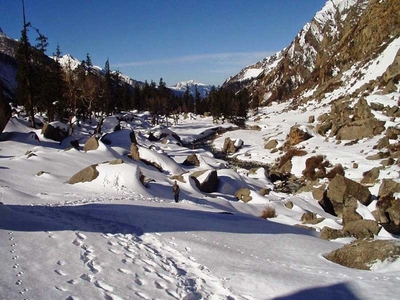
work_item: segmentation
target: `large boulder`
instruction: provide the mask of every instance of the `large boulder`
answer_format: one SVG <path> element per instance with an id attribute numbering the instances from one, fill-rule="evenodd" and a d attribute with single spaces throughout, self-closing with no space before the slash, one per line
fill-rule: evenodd
<path id="1" fill-rule="evenodd" d="M 190 177 L 194 180 L 196 185 L 199 190 L 203 192 L 208 193 L 216 192 L 218 187 L 219 181 L 218 177 L 217 172 L 216 170 L 206 170 L 204 171 L 198 171 L 193 173 Z"/>
<path id="2" fill-rule="evenodd" d="M 361 215 L 357 213 L 358 203 L 357 199 L 351 196 L 346 199 L 343 207 L 342 214 L 342 224 L 345 225 L 355 221 L 358 221 L 362 219 Z"/>
<path id="3" fill-rule="evenodd" d="M 378 167 L 376 167 L 372 169 L 371 170 L 364 173 L 363 174 L 364 177 L 363 178 L 361 181 L 361 183 L 366 184 L 374 184 L 379 177 L 380 172 L 380 168 Z"/>
<path id="4" fill-rule="evenodd" d="M 264 149 L 270 150 L 276 148 L 278 144 L 278 141 L 276 139 L 272 139 L 270 140 L 264 145 Z"/>
<path id="5" fill-rule="evenodd" d="M 397 140 L 397 139 L 400 134 L 400 129 L 399 129 L 395 127 L 392 126 L 388 127 L 385 133 L 385 136 L 389 139 L 393 140 Z"/>
<path id="6" fill-rule="evenodd" d="M 391 194 L 380 197 L 376 204 L 377 212 L 378 210 L 377 221 L 378 221 L 383 224 L 390 223 L 389 217 L 387 211 L 393 204 L 393 203 L 395 200 L 395 199 Z"/>
<path id="7" fill-rule="evenodd" d="M 342 230 L 338 229 L 331 228 L 331 227 L 326 226 L 321 229 L 320 236 L 321 239 L 329 240 L 333 240 L 344 237 Z"/>
<path id="8" fill-rule="evenodd" d="M 61 142 L 62 141 L 66 138 L 68 137 L 68 132 L 64 130 L 61 128 L 52 126 L 51 124 L 45 124 L 42 128 L 41 132 L 45 138 L 50 139 Z"/>
<path id="9" fill-rule="evenodd" d="M 352 101 L 336 101 L 332 103 L 331 109 L 331 113 L 323 119 L 317 119 L 321 122 L 316 129 L 319 134 L 324 135 L 330 130 L 330 136 L 336 136 L 336 139 L 341 140 L 353 140 L 362 139 L 368 137 L 372 137 L 383 132 L 385 129 L 384 124 L 386 122 L 376 119 L 369 106 L 367 101 L 364 99 L 360 99 L 352 108 Z"/>
<path id="10" fill-rule="evenodd" d="M 357 120 L 349 123 L 341 127 L 336 134 L 336 138 L 339 140 L 353 140 L 357 139 L 370 138 L 382 133 L 385 129 L 384 125 L 385 123 L 384 121 L 380 121 L 374 118 L 362 120 Z"/>
<path id="11" fill-rule="evenodd" d="M 69 181 L 69 184 L 72 184 L 86 182 L 90 182 L 97 178 L 99 175 L 99 173 L 96 168 L 97 165 L 92 165 L 83 169 L 77 173 L 72 176 Z"/>
<path id="12" fill-rule="evenodd" d="M 252 200 L 251 193 L 249 189 L 247 188 L 241 188 L 235 193 L 235 197 L 239 200 L 240 200 L 246 203 Z"/>
<path id="13" fill-rule="evenodd" d="M 396 200 L 391 207 L 387 209 L 388 214 L 391 221 L 393 223 L 397 226 L 399 226 L 400 224 L 400 200 Z"/>
<path id="14" fill-rule="evenodd" d="M 324 178 L 326 175 L 326 168 L 330 165 L 329 161 L 325 160 L 325 157 L 321 155 L 317 155 L 319 156 L 314 156 L 306 159 L 305 165 L 306 165 L 304 170 L 302 172 L 305 178 L 311 180 L 315 180 L 320 178 Z"/>
<path id="15" fill-rule="evenodd" d="M 342 229 L 334 229 L 326 226 L 321 229 L 320 237 L 323 239 L 331 240 L 339 238 L 348 237 L 352 237 L 358 239 L 363 239 L 372 238 L 379 233 L 381 228 L 377 222 L 373 220 L 368 220 L 360 219 L 362 220 L 351 221 L 344 225 Z"/>
<path id="16" fill-rule="evenodd" d="M 392 194 L 396 193 L 400 193 L 400 183 L 397 182 L 392 179 L 383 179 L 379 189 L 378 196 L 381 197 Z"/>
<path id="17" fill-rule="evenodd" d="M 94 135 L 88 139 L 85 144 L 83 149 L 85 152 L 88 151 L 97 150 L 99 146 L 99 139 L 97 135 Z"/>
<path id="18" fill-rule="evenodd" d="M 224 144 L 222 150 L 223 153 L 230 154 L 236 153 L 243 145 L 243 141 L 241 139 L 233 140 L 231 140 L 228 136 L 226 139 L 225 137 Z"/>
<path id="19" fill-rule="evenodd" d="M 344 234 L 344 236 L 353 237 L 360 239 L 372 238 L 379 233 L 380 229 L 379 225 L 376 221 L 372 220 L 366 220 L 362 219 L 345 224 L 342 230 Z"/>
<path id="20" fill-rule="evenodd" d="M 349 244 L 326 255 L 326 258 L 331 261 L 350 268 L 354 268 L 364 270 L 369 270 L 374 263 L 397 259 L 400 255 L 400 248 L 399 244 L 393 241 L 381 240 L 357 240 Z"/>
<path id="21" fill-rule="evenodd" d="M 190 154 L 185 160 L 182 164 L 186 166 L 200 166 L 200 162 L 196 154 Z"/>
<path id="22" fill-rule="evenodd" d="M 312 136 L 306 131 L 302 130 L 299 126 L 296 125 L 290 128 L 290 130 L 289 135 L 288 133 L 287 139 L 284 145 L 285 148 L 289 148 L 302 142 L 311 138 Z"/>
<path id="23" fill-rule="evenodd" d="M 278 161 L 270 168 L 269 173 L 269 179 L 273 182 L 281 180 L 284 181 L 291 177 L 292 163 L 291 159 L 295 156 L 303 156 L 307 154 L 307 152 L 306 151 L 294 148 L 289 148 L 284 155 L 280 157 Z"/>
<path id="24" fill-rule="evenodd" d="M 378 213 L 378 221 L 382 223 L 383 224 L 391 223 L 395 225 L 395 226 L 399 226 L 400 224 L 400 200 L 395 198 L 392 194 L 388 194 L 379 198 L 376 205 Z"/>
<path id="25" fill-rule="evenodd" d="M 328 187 L 327 196 L 332 202 L 335 207 L 335 204 L 344 204 L 346 199 L 350 197 L 353 197 L 359 201 L 366 206 L 370 204 L 371 200 L 371 194 L 368 188 L 358 183 L 339 174 L 337 174 L 330 182 Z"/>

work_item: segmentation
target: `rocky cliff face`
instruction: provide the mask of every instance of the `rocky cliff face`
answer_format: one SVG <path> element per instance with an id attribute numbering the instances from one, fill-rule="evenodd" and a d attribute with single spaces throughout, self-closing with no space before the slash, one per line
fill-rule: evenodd
<path id="1" fill-rule="evenodd" d="M 310 92 L 305 95 L 305 91 L 312 91 L 314 98 L 343 86 L 347 84 L 349 72 L 353 75 L 361 78 L 364 74 L 361 70 L 365 68 L 391 45 L 396 44 L 398 49 L 398 39 L 400 35 L 400 2 L 396 0 L 329 0 L 322 10 L 317 13 L 311 21 L 304 26 L 290 45 L 278 53 L 242 70 L 239 74 L 228 79 L 224 85 L 236 89 L 247 87 L 258 99 L 260 103 L 267 104 L 273 101 L 284 101 L 304 95 L 310 96 Z M 394 65 L 389 72 L 385 69 L 374 78 L 368 79 L 368 88 L 372 89 L 377 86 L 387 85 L 391 81 L 398 81 L 400 72 L 398 66 L 399 54 L 397 51 L 397 66 L 395 57 L 388 65 Z M 245 77 L 250 69 L 259 69 L 259 76 L 252 78 Z"/>

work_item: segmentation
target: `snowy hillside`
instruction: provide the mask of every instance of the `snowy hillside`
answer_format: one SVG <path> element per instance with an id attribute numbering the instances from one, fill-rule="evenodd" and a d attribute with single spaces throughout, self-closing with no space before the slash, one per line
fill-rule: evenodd
<path id="1" fill-rule="evenodd" d="M 74 57 L 69 54 L 66 54 L 59 58 L 58 57 L 58 61 L 63 68 L 66 69 L 74 70 L 82 63 L 78 59 Z M 135 80 L 124 74 L 120 73 L 119 74 L 119 78 L 124 82 L 129 85 L 133 87 L 137 84 L 140 86 L 144 84 L 143 83 L 139 81 Z M 91 67 L 96 73 L 103 74 L 103 76 L 105 72 L 104 72 L 103 68 L 102 68 L 98 66 L 93 66 Z M 117 71 L 112 71 L 113 73 Z"/>
<path id="2" fill-rule="evenodd" d="M 387 33 L 398 30 L 392 15 L 378 18 L 384 11 L 399 14 L 394 0 L 329 0 L 309 24 L 305 25 L 291 45 L 276 54 L 246 68 L 228 80 L 226 85 L 238 89 L 246 87 L 268 105 L 250 111 L 245 129 L 226 122 L 218 123 L 211 117 L 189 113 L 155 126 L 150 112 L 126 112 L 105 117 L 100 134 L 94 135 L 97 124 L 96 118 L 76 121 L 72 135 L 59 142 L 46 137 L 41 129 L 32 129 L 23 113 L 11 117 L 0 137 L 0 299 L 78 300 L 83 299 L 182 299 L 243 300 L 274 299 L 397 299 L 400 292 L 400 107 L 400 35 Z M 208 89 L 204 85 L 190 80 L 170 87 L 185 93 L 187 86 Z M 80 62 L 68 54 L 61 58 L 64 66 L 77 67 Z M 172 187 L 175 181 L 180 186 L 179 203 L 175 203 Z M 0 76 L 10 75 L 3 63 L 0 68 Z M 363 268 L 349 267 L 349 263 L 364 262 Z M 53 128 L 68 128 L 67 124 L 53 122 Z M 343 260 L 335 250 L 348 249 Z M 338 256 L 336 262 L 327 258 L 332 253 Z M 374 251 L 375 241 L 385 245 Z M 388 244 L 396 249 L 386 251 Z M 360 249 L 358 242 L 367 245 Z M 367 201 L 360 200 L 366 194 Z"/>
<path id="3" fill-rule="evenodd" d="M 189 81 L 180 82 L 168 87 L 177 95 L 180 96 L 184 94 L 188 88 L 190 93 L 194 98 L 195 96 L 196 90 L 196 86 L 199 93 L 201 98 L 205 98 L 207 95 L 211 90 L 212 86 L 203 84 L 204 83 L 197 82 L 193 80 L 189 80 Z"/>
<path id="4" fill-rule="evenodd" d="M 179 120 L 178 125 L 166 129 L 150 126 L 150 114 L 134 114 L 132 121 L 122 123 L 122 131 L 112 132 L 117 120 L 112 117 L 106 119 L 103 127 L 107 144 L 100 142 L 98 149 L 85 152 L 82 148 L 95 126 L 83 122 L 74 132 L 73 136 L 60 144 L 44 138 L 39 129 L 35 131 L 40 141 L 36 140 L 32 131 L 22 119 L 12 118 L 1 136 L 1 142 L 0 235 L 3 242 L 0 248 L 2 271 L 0 278 L 0 299 L 226 299 L 322 299 L 369 299 L 374 298 L 395 299 L 399 291 L 399 261 L 376 262 L 370 271 L 356 270 L 337 265 L 325 259 L 324 255 L 354 239 L 346 238 L 329 241 L 318 238 L 321 227 L 342 228 L 341 219 L 326 213 L 308 192 L 295 195 L 274 192 L 263 196 L 258 194 L 259 188 L 274 187 L 264 172 L 249 173 L 246 169 L 233 170 L 206 150 L 185 148 L 179 145 L 171 133 L 175 133 L 186 143 L 202 137 L 216 127 L 211 118 L 195 117 Z M 261 111 L 262 118 L 255 122 L 262 130 L 231 131 L 215 140 L 215 147 L 220 148 L 225 137 L 244 139 L 244 147 L 235 155 L 241 159 L 273 163 L 277 155 L 263 149 L 262 140 L 271 136 L 283 141 L 289 127 L 295 124 L 306 126 L 309 115 L 326 112 L 324 103 L 316 104 L 305 113 L 287 110 L 285 105 L 278 105 Z M 368 140 L 350 147 L 314 134 L 303 146 L 310 154 L 317 149 L 332 161 L 340 161 L 347 169 L 349 178 L 359 179 L 365 170 L 380 163 L 365 160 L 365 156 L 376 152 L 371 148 L 376 139 Z M 216 170 L 220 181 L 217 192 L 203 193 L 197 187 L 190 174 L 202 170 Z M 141 156 L 148 161 L 158 160 L 164 171 L 128 157 L 132 129 L 136 134 Z M 94 163 L 99 174 L 93 181 L 73 184 L 68 183 L 72 175 Z M 302 224 L 302 214 L 312 211 L 324 220 L 316 225 L 307 225 L 316 231 L 293 226 Z M 243 187 L 249 187 L 254 200 L 248 203 L 237 200 L 232 193 Z M 180 203 L 174 203 L 171 189 L 174 174 L 183 176 L 178 182 L 181 188 Z M 367 100 L 391 105 L 398 94 L 383 96 L 377 95 Z M 398 178 L 398 164 L 381 171 L 381 178 Z M 266 220 L 258 217 L 267 206 L 275 209 L 278 217 Z M 190 153 L 199 157 L 199 166 L 186 166 L 182 163 Z M 358 212 L 369 219 L 376 200 L 368 207 L 359 204 Z M 168 135 L 157 143 L 148 141 L 149 129 L 158 137 L 163 132 Z M 397 240 L 382 228 L 376 239 Z M 296 161 L 294 173 L 301 172 L 305 156 Z M 68 148 L 71 140 L 79 141 L 80 149 Z M 295 205 L 291 210 L 285 206 L 289 201 Z M 376 195 L 378 184 L 369 189 Z M 353 162 L 359 162 L 359 169 L 352 168 Z M 143 186 L 141 173 L 147 183 Z"/>

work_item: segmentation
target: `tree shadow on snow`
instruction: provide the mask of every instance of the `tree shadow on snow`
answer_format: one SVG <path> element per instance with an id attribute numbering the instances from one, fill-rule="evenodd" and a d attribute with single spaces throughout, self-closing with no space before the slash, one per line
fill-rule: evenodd
<path id="1" fill-rule="evenodd" d="M 177 208 L 166 207 L 160 203 L 160 207 L 137 205 L 133 201 L 133 205 L 119 204 L 90 204 L 71 206 L 35 206 L 13 205 L 0 205 L 0 229 L 16 231 L 51 231 L 74 230 L 92 232 L 133 234 L 140 235 L 153 232 L 184 232 L 201 231 L 252 234 L 297 234 L 314 236 L 318 234 L 313 231 L 277 223 L 255 217 L 242 214 L 233 214 L 225 211 L 215 212 L 192 210 L 179 207 L 180 203 L 176 203 Z"/>
<path id="2" fill-rule="evenodd" d="M 335 300 L 345 299 L 348 300 L 356 300 L 360 298 L 356 297 L 347 284 L 343 283 L 339 283 L 341 284 L 336 284 L 329 286 L 312 288 L 304 290 L 285 296 L 274 298 L 274 300 L 305 300 L 314 299 Z"/>

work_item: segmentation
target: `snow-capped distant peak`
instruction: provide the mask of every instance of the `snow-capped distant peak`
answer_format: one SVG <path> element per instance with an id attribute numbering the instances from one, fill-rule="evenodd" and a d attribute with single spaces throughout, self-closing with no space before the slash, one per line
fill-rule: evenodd
<path id="1" fill-rule="evenodd" d="M 184 81 L 176 83 L 175 85 L 171 86 L 171 88 L 175 87 L 179 88 L 183 87 L 186 88 L 186 86 L 206 86 L 206 85 L 197 81 L 193 80 L 187 80 L 189 81 Z"/>
<path id="2" fill-rule="evenodd" d="M 69 54 L 66 54 L 57 59 L 59 60 L 58 61 L 63 68 L 69 68 L 72 70 L 76 69 L 81 63 L 82 62 Z M 55 57 L 54 58 L 55 60 Z"/>
<path id="3" fill-rule="evenodd" d="M 210 91 L 212 86 L 201 83 L 194 80 L 187 80 L 189 81 L 185 81 L 179 82 L 174 85 L 169 87 L 172 90 L 177 94 L 181 94 L 185 92 L 188 88 L 191 95 L 195 97 L 195 91 L 197 86 L 197 90 L 200 94 L 201 98 L 205 98 L 206 96 Z"/>

